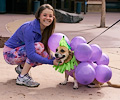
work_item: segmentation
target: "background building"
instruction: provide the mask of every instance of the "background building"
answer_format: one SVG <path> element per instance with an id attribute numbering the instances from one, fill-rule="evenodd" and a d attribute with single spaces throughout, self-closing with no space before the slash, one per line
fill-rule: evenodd
<path id="1" fill-rule="evenodd" d="M 45 3 L 47 3 L 51 4 L 54 8 L 59 9 L 60 9 L 70 12 L 75 12 L 77 11 L 75 10 L 80 8 L 77 8 L 78 5 L 76 4 L 82 4 L 78 6 L 81 8 L 80 9 L 80 10 L 86 12 L 84 11 L 89 12 L 100 11 L 101 5 L 101 0 L 4 0 L 0 0 L 0 7 L 1 5 L 0 9 L 0 13 L 18 13 L 29 14 L 34 13 L 34 9 L 36 8 L 35 2 L 39 2 L 40 1 L 40 4 L 38 5 L 41 5 Z M 120 12 L 120 0 L 106 0 L 106 11 L 109 12 Z M 4 9 L 1 8 L 2 7 L 4 6 Z M 1 11 L 4 10 L 3 12 Z"/>

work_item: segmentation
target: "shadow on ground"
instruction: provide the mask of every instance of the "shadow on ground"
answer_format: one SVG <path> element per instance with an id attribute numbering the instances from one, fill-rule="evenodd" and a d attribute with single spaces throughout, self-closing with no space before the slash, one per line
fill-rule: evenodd
<path id="1" fill-rule="evenodd" d="M 20 98 L 34 98 L 34 100 L 39 100 L 37 99 L 41 98 L 41 100 L 47 100 L 49 97 L 49 100 L 68 100 L 70 98 L 73 100 L 79 100 L 77 99 L 81 100 L 80 99 L 84 100 L 93 99 L 97 100 L 103 98 L 104 96 L 104 95 L 100 90 L 102 89 L 96 88 L 89 88 L 85 86 L 79 87 L 79 89 L 75 90 L 71 87 L 73 87 L 73 83 L 69 81 L 67 85 L 62 85 L 56 84 L 56 87 L 51 87 L 43 88 L 40 86 L 36 88 L 31 88 L 23 86 L 19 86 L 15 84 L 15 79 L 11 79 L 6 82 L 0 82 L 0 86 L 1 90 L 4 90 L 0 92 L 2 95 L 3 100 L 5 98 L 12 98 L 14 99 L 19 97 Z M 6 95 L 7 94 L 9 95 Z"/>
<path id="2" fill-rule="evenodd" d="M 3 48 L 4 47 L 4 43 L 10 38 L 8 37 L 4 37 L 0 36 L 0 48 Z"/>

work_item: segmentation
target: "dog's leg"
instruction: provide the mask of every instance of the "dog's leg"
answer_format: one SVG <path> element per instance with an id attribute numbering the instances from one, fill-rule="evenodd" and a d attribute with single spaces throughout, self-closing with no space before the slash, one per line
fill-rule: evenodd
<path id="1" fill-rule="evenodd" d="M 93 85 L 86 85 L 90 88 L 101 88 L 101 85 L 100 84 L 97 84 Z"/>
<path id="2" fill-rule="evenodd" d="M 101 88 L 101 85 L 104 84 L 99 82 L 95 79 L 92 83 L 93 84 L 86 85 L 90 88 Z"/>
<path id="3" fill-rule="evenodd" d="M 75 77 L 75 73 L 73 73 L 74 83 L 73 89 L 78 89 L 78 83 Z"/>
<path id="4" fill-rule="evenodd" d="M 64 82 L 60 83 L 60 85 L 66 85 L 68 80 L 69 75 L 65 72 L 65 78 Z"/>

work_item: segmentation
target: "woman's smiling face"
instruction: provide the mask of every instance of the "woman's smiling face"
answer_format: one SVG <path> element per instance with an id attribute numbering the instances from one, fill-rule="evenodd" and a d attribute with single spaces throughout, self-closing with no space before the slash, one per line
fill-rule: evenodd
<path id="1" fill-rule="evenodd" d="M 40 26 L 42 30 L 43 29 L 50 25 L 53 21 L 54 17 L 53 12 L 52 10 L 46 8 L 46 9 L 41 12 L 43 13 L 41 13 L 39 18 L 40 22 Z"/>

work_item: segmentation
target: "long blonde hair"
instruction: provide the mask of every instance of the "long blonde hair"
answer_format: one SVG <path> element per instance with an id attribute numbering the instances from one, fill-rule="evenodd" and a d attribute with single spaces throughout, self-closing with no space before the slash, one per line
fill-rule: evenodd
<path id="1" fill-rule="evenodd" d="M 52 23 L 50 24 L 52 25 L 50 25 L 44 29 L 43 33 L 42 34 L 42 38 L 41 42 L 44 44 L 45 48 L 45 49 L 48 53 L 50 56 L 50 50 L 48 46 L 48 41 L 49 37 L 53 34 L 55 28 L 56 18 L 54 18 Z M 38 9 L 35 14 L 35 17 L 38 21 L 40 16 L 40 15 L 42 12 L 42 11 L 46 9 L 46 8 L 52 10 L 53 12 L 54 17 L 55 16 L 55 12 L 52 6 L 48 4 L 44 4 L 42 5 L 38 8 Z"/>

